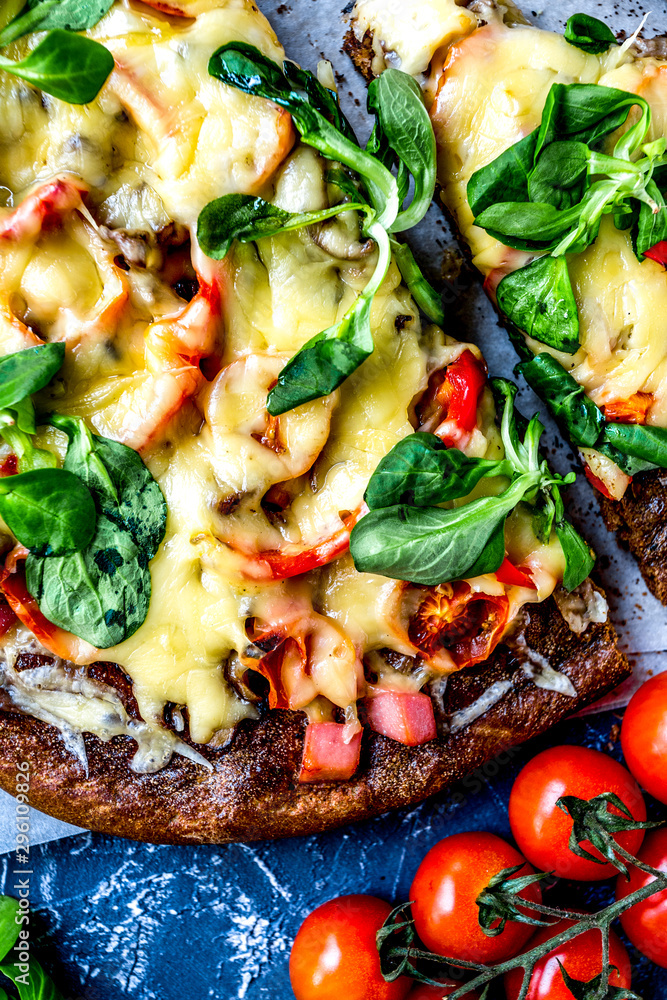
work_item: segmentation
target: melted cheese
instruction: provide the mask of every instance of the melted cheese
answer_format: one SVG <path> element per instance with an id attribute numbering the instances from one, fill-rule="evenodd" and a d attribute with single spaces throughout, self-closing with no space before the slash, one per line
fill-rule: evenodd
<path id="1" fill-rule="evenodd" d="M 567 43 L 561 35 L 503 21 L 504 10 L 488 3 L 477 8 L 478 17 L 465 36 L 451 42 L 460 11 L 454 0 L 445 0 L 439 16 L 429 19 L 420 36 L 419 50 L 437 53 L 431 66 L 438 90 L 431 112 L 437 138 L 442 197 L 471 248 L 475 264 L 487 279 L 492 291 L 504 274 L 529 262 L 531 255 L 507 248 L 474 224 L 465 191 L 471 175 L 539 125 L 547 94 L 554 83 L 593 83 L 637 92 L 648 100 L 654 113 L 649 139 L 667 134 L 667 67 L 652 59 L 638 59 L 624 48 L 616 47 L 600 55 L 590 55 Z M 647 259 L 640 263 L 633 252 L 629 233 L 616 231 L 611 218 L 604 218 L 596 242 L 584 252 L 567 258 L 579 311 L 581 348 L 572 358 L 528 338 L 531 350 L 551 352 L 575 377 L 598 405 L 626 399 L 640 390 L 655 396 L 646 422 L 667 427 L 667 343 L 661 319 L 667 309 L 667 275 L 660 265 Z M 383 40 L 395 38 L 394 16 L 378 5 L 370 25 Z M 411 1 L 402 5 L 408 24 L 421 23 L 421 4 Z M 622 496 L 623 478 L 618 469 L 604 478 L 614 495 Z M 356 5 L 363 24 L 368 21 L 365 3 Z"/>
<path id="2" fill-rule="evenodd" d="M 310 718 L 331 719 L 334 705 L 343 710 L 351 734 L 358 725 L 355 701 L 365 693 L 363 655 L 386 647 L 413 657 L 417 652 L 397 626 L 403 584 L 355 572 L 349 554 L 307 574 L 277 581 L 266 578 L 262 552 L 312 547 L 344 530 L 349 517 L 361 511 L 365 486 L 381 458 L 413 429 L 411 410 L 433 371 L 453 361 L 465 348 L 422 322 L 394 263 L 374 300 L 371 319 L 375 351 L 335 393 L 269 420 L 265 396 L 285 363 L 311 336 L 338 322 L 368 281 L 377 260 L 372 244 L 361 241 L 356 215 L 233 249 L 222 264 L 204 258 L 193 237 L 192 257 L 201 289 L 189 305 L 176 295 L 164 270 L 159 233 L 166 225 L 191 231 L 202 206 L 212 198 L 235 191 L 256 192 L 295 212 L 327 206 L 326 164 L 311 148 L 295 147 L 289 118 L 268 103 L 247 96 L 208 77 L 210 52 L 231 38 L 250 42 L 278 61 L 283 55 L 272 31 L 250 0 L 197 0 L 186 8 L 198 17 L 178 23 L 119 2 L 91 33 L 113 51 L 118 67 L 96 101 L 83 109 L 40 98 L 21 85 L 0 78 L 9 120 L 0 145 L 0 179 L 21 199 L 27 186 L 59 176 L 78 209 L 65 212 L 60 227 L 0 243 L 0 348 L 4 353 L 44 340 L 64 340 L 68 348 L 64 369 L 40 398 L 39 407 L 82 415 L 95 430 L 141 450 L 169 505 L 166 537 L 151 565 L 153 596 L 146 621 L 132 637 L 99 655 L 120 664 L 131 678 L 142 718 L 158 734 L 156 755 L 175 749 L 161 726 L 166 703 L 187 709 L 191 738 L 201 744 L 257 712 L 231 688 L 227 674 L 256 664 L 263 651 L 250 640 L 258 631 L 296 637 L 281 676 L 290 708 L 306 709 Z M 102 734 L 135 731 L 114 702 L 115 721 L 103 729 L 99 701 L 90 709 L 76 708 L 75 691 L 56 692 L 12 677 L 13 697 L 72 731 L 78 726 Z M 537 591 L 508 587 L 512 617 L 525 601 L 545 599 L 563 573 L 553 546 L 539 546 L 517 527 L 511 555 L 534 568 Z M 491 393 L 485 391 L 467 450 L 472 456 L 503 457 Z M 119 267 L 117 251 L 136 242 L 140 233 L 140 265 Z M 502 596 L 504 587 L 491 575 L 469 581 L 473 590 Z M 50 429 L 37 443 L 63 453 L 65 437 Z M 422 11 L 421 32 L 448 4 L 433 1 Z M 198 359 L 214 360 L 220 374 L 205 379 Z M 89 188 L 87 209 L 71 186 L 75 179 Z M 8 663 L 23 631 L 3 644 Z M 424 668 L 409 681 L 418 687 L 430 676 Z M 457 7 L 462 31 L 472 16 Z M 437 668 L 455 669 L 444 652 Z M 300 660 L 300 649 L 308 649 L 308 671 Z M 477 490 L 499 488 L 486 479 Z"/>

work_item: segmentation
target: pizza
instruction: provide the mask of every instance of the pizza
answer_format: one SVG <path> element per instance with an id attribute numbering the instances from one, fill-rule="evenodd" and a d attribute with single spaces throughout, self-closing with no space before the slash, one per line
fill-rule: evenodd
<path id="1" fill-rule="evenodd" d="M 458 4 L 448 0 L 425 4 L 358 0 L 347 47 L 369 79 L 387 66 L 400 66 L 423 86 L 438 142 L 440 195 L 521 355 L 523 375 L 549 407 L 580 456 L 587 477 L 595 487 L 606 524 L 633 553 L 649 588 L 664 604 L 667 600 L 665 558 L 667 512 L 663 470 L 666 462 L 665 357 L 660 318 L 666 305 L 664 167 L 666 53 L 663 38 L 644 40 L 639 29 L 621 45 L 604 23 L 583 14 L 572 16 L 563 35 L 534 28 L 512 3 Z M 628 182 L 634 170 L 644 178 L 637 187 Z M 578 155 L 584 173 L 572 169 Z"/>
<path id="2" fill-rule="evenodd" d="M 514 408 L 515 385 L 489 377 L 478 347 L 457 342 L 442 329 L 441 304 L 400 235 L 424 215 L 435 186 L 435 141 L 418 88 L 405 72 L 377 87 L 375 143 L 362 150 L 341 110 L 326 65 L 317 77 L 288 61 L 267 21 L 250 0 L 192 0 L 180 4 L 100 2 L 91 22 L 45 20 L 25 31 L 8 24 L 16 70 L 0 77 L 7 126 L 0 145 L 0 437 L 0 507 L 3 547 L 0 616 L 0 785 L 12 792 L 18 763 L 29 762 L 32 805 L 93 830 L 158 842 L 224 842 L 313 832 L 419 801 L 614 687 L 630 671 L 608 618 L 605 596 L 587 577 L 594 559 L 565 516 L 562 490 L 571 479 L 553 474 L 540 452 L 540 420 L 526 421 Z M 89 42 L 77 78 L 54 78 L 35 68 L 40 45 L 69 52 L 73 37 Z M 414 177 L 414 199 L 405 204 L 407 173 Z"/>

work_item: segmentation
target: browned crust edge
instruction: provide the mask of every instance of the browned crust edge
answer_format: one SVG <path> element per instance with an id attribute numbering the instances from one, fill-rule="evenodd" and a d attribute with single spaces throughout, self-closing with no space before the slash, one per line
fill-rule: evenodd
<path id="1" fill-rule="evenodd" d="M 606 527 L 615 533 L 620 546 L 629 550 L 636 560 L 646 584 L 658 600 L 667 606 L 667 470 L 658 469 L 636 475 L 620 501 L 608 499 L 598 492 L 598 501 Z"/>
<path id="2" fill-rule="evenodd" d="M 91 773 L 86 777 L 80 764 L 66 750 L 56 729 L 14 712 L 0 712 L 0 787 L 14 794 L 19 763 L 30 765 L 30 803 L 55 817 L 99 832 L 158 843 L 191 844 L 247 841 L 320 832 L 418 802 L 448 787 L 501 752 L 545 731 L 566 716 L 618 685 L 631 672 L 610 624 L 591 624 L 581 636 L 571 632 L 552 599 L 541 605 L 529 606 L 525 635 L 528 645 L 569 677 L 578 692 L 575 699 L 536 687 L 506 646 L 498 647 L 488 662 L 451 677 L 445 693 L 445 708 L 448 713 L 472 703 L 495 679 L 512 678 L 512 687 L 498 703 L 464 730 L 412 749 L 373 733 L 365 733 L 360 770 L 350 782 L 301 785 L 297 783 L 304 727 L 303 715 L 272 711 L 259 723 L 242 723 L 228 749 L 201 748 L 215 768 L 211 772 L 178 757 L 159 773 L 139 776 L 128 768 L 136 744 L 123 736 L 105 744 L 93 736 L 85 736 Z"/>

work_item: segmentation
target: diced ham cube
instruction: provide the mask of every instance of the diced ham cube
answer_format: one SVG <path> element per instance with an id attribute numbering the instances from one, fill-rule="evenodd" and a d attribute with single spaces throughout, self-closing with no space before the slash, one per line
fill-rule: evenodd
<path id="1" fill-rule="evenodd" d="M 437 733 L 432 703 L 428 695 L 421 693 L 393 690 L 386 690 L 376 693 L 365 701 L 368 724 L 371 728 L 387 737 L 409 746 L 414 746 L 436 739 Z"/>
<path id="2" fill-rule="evenodd" d="M 304 748 L 299 783 L 311 783 L 321 781 L 342 781 L 350 779 L 358 767 L 361 743 L 361 732 L 356 733 L 347 743 L 344 739 L 345 725 L 329 722 L 309 723 L 306 729 Z"/>

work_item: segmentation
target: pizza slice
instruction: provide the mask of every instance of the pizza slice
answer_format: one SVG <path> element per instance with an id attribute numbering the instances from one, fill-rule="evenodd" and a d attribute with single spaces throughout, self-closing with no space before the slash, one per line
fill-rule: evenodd
<path id="1" fill-rule="evenodd" d="M 513 384 L 489 378 L 477 347 L 456 342 L 427 317 L 440 319 L 441 305 L 399 235 L 427 210 L 435 182 L 435 143 L 418 88 L 405 73 L 394 80 L 390 98 L 378 88 L 374 140 L 362 149 L 343 115 L 326 67 L 320 79 L 287 61 L 270 27 L 250 0 L 196 0 L 182 5 L 114 3 L 88 33 L 114 57 L 114 72 L 84 108 L 0 78 L 11 137 L 0 143 L 0 172 L 7 203 L 0 213 L 0 288 L 3 302 L 0 367 L 0 505 L 4 559 L 0 613 L 0 784 L 11 792 L 19 761 L 30 765 L 30 801 L 40 809 L 92 829 L 158 842 L 222 842 L 313 832 L 421 800 L 619 684 L 629 669 L 608 619 L 605 597 L 588 579 L 592 553 L 565 519 L 561 478 L 551 472 L 538 450 L 542 425 L 515 412 Z M 410 174 L 415 180 L 413 200 L 404 203 Z M 28 33 L 12 57 L 35 43 Z"/>
<path id="2" fill-rule="evenodd" d="M 666 538 L 667 512 L 663 470 L 667 465 L 667 416 L 665 412 L 665 341 L 659 324 L 667 303 L 665 111 L 666 68 L 663 39 L 646 41 L 634 35 L 621 45 L 605 24 L 585 14 L 572 16 L 563 35 L 534 28 L 512 4 L 479 3 L 460 5 L 451 0 L 400 5 L 380 0 L 358 0 L 348 45 L 358 66 L 370 77 L 397 64 L 416 77 L 424 88 L 438 142 L 440 195 L 485 282 L 485 289 L 503 317 L 522 360 L 520 368 L 527 381 L 545 401 L 580 454 L 587 477 L 595 487 L 606 524 L 635 555 L 648 586 L 663 603 L 667 602 Z"/>

